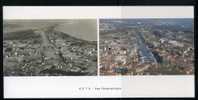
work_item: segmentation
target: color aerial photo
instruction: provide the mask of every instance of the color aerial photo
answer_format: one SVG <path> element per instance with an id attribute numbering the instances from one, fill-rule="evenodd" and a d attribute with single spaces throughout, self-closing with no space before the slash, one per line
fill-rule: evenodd
<path id="1" fill-rule="evenodd" d="M 26 19 L 28 20 L 4 20 L 3 23 L 3 68 L 4 76 L 88 76 L 97 75 L 97 21 L 94 19 L 60 19 L 62 20 L 56 19 L 43 20 L 31 19 L 32 20 Z"/>
<path id="2" fill-rule="evenodd" d="M 158 18 L 154 19 L 148 18 L 142 19 L 101 19 L 99 27 L 99 44 L 100 62 L 99 66 L 100 70 L 100 75 L 193 75 L 194 73 L 194 30 L 193 19 L 189 18 Z"/>

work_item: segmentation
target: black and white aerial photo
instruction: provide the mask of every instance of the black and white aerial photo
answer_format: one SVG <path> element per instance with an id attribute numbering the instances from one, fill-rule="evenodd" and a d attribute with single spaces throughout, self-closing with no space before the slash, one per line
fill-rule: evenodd
<path id="1" fill-rule="evenodd" d="M 36 19 L 27 19 L 21 20 L 3 20 L 3 68 L 4 76 L 88 76 L 97 75 L 97 21 L 94 19 L 52 19 L 54 20 L 48 19 L 44 20 Z"/>

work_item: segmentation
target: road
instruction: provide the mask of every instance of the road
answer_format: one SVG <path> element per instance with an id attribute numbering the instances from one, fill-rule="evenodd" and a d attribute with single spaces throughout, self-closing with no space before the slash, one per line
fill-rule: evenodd
<path id="1" fill-rule="evenodd" d="M 141 57 L 140 56 L 141 62 L 141 63 L 148 62 L 152 62 L 157 63 L 156 59 L 150 50 L 147 46 L 146 44 L 145 46 L 145 41 L 141 33 L 139 32 L 135 33 L 138 35 L 136 35 L 138 47 L 139 48 L 139 52 Z"/>
<path id="2" fill-rule="evenodd" d="M 49 42 L 44 31 L 40 31 L 40 34 L 42 38 L 43 43 L 42 41 L 43 45 L 43 46 L 47 46 L 49 43 Z"/>

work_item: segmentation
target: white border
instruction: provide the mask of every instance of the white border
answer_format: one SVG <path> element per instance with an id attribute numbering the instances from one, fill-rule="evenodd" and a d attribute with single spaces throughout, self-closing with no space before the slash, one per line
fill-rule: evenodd
<path id="1" fill-rule="evenodd" d="M 50 77 L 4 77 L 4 97 L 7 98 L 84 98 L 82 97 L 91 98 L 95 97 L 100 98 L 106 97 L 108 98 L 129 97 L 133 98 L 138 97 L 195 97 L 194 90 L 194 76 L 190 75 L 180 75 L 178 76 L 103 76 L 99 77 L 95 76 L 88 76 L 80 77 L 76 76 Z M 106 90 L 101 88 L 121 88 L 119 89 Z M 84 90 L 80 90 L 79 88 L 84 88 Z M 99 90 L 94 88 L 100 88 Z"/>
<path id="2" fill-rule="evenodd" d="M 99 18 L 193 18 L 194 16 L 194 7 L 192 6 L 52 6 L 24 6 L 3 6 L 3 19 L 77 19 L 82 18 L 80 19 Z"/>
<path id="3" fill-rule="evenodd" d="M 88 76 L 74 77 L 70 76 L 52 77 L 4 77 L 4 98 L 20 98 L 24 97 L 35 98 L 41 97 L 54 98 L 64 98 L 95 97 L 151 97 L 194 97 L 194 75 L 185 75 L 171 76 L 167 75 L 161 76 L 101 76 Z M 44 6 L 3 6 L 3 19 L 81 19 L 96 18 L 97 20 L 100 18 L 194 18 L 194 6 L 132 6 L 134 7 L 128 6 L 105 6 L 101 7 L 97 6 L 86 7 L 78 6 L 71 6 L 67 7 L 63 6 Z M 103 90 L 86 90 L 82 91 L 78 89 L 81 87 L 86 87 L 90 88 L 101 87 L 106 87 L 110 88 L 112 87 L 121 88 L 121 90 L 113 90 L 109 91 Z M 97 38 L 99 40 L 99 33 Z"/>
<path id="4" fill-rule="evenodd" d="M 100 76 L 100 67 L 99 69 L 100 63 L 99 64 L 100 61 L 100 57 L 99 50 L 100 52 L 99 47 L 99 35 L 100 37 L 99 30 L 99 19 L 97 19 L 97 63 L 98 61 L 97 66 L 98 66 L 97 69 L 97 75 Z"/>

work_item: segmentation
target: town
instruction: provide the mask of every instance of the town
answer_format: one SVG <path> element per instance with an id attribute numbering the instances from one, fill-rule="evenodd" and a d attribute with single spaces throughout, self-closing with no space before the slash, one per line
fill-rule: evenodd
<path id="1" fill-rule="evenodd" d="M 92 75 L 96 75 L 97 69 L 97 41 L 89 41 L 81 39 L 74 37 L 62 32 L 55 30 L 57 24 L 48 24 L 50 25 L 42 28 L 32 29 L 28 29 L 14 32 L 4 33 L 3 49 L 4 67 L 4 75 L 7 76 L 64 76 L 62 75 L 69 76 L 75 76 Z"/>
<path id="2" fill-rule="evenodd" d="M 99 49 L 100 55 L 100 65 L 99 63 L 100 71 L 100 75 L 192 75 L 194 72 L 194 42 L 193 19 L 101 19 L 100 22 L 100 51 Z"/>

